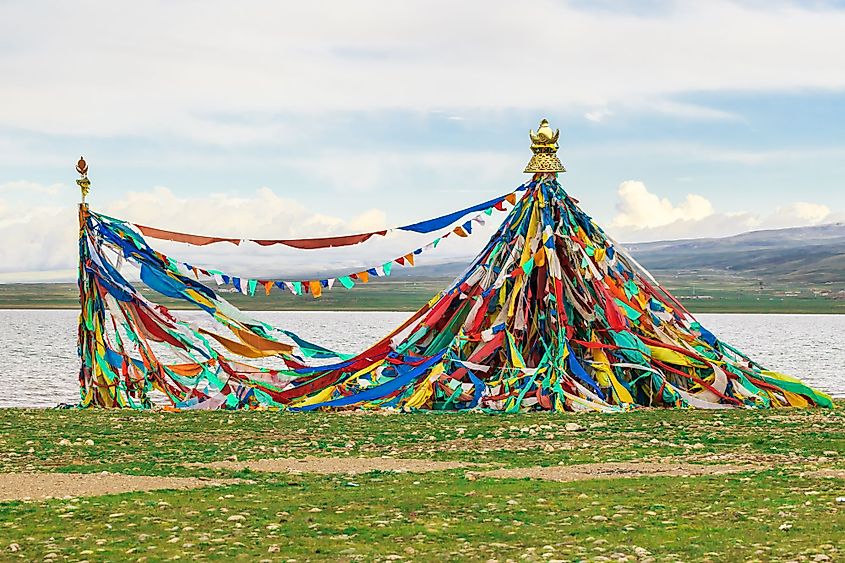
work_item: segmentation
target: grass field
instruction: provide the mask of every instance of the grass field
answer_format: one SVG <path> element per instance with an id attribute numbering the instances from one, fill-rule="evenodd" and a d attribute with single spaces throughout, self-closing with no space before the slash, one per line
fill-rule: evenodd
<path id="1" fill-rule="evenodd" d="M 755 281 L 717 276 L 666 275 L 658 278 L 693 312 L 788 313 L 845 313 L 845 300 L 817 296 L 810 288 L 785 285 L 771 285 L 761 289 Z M 275 289 L 269 297 L 260 292 L 251 297 L 235 293 L 222 293 L 223 297 L 242 310 L 337 310 L 414 311 L 424 304 L 434 295 L 448 285 L 451 280 L 446 278 L 412 278 L 386 281 L 377 280 L 365 285 L 360 284 L 350 291 L 340 287 L 324 293 L 320 299 L 304 296 L 296 297 Z M 77 308 L 77 290 L 74 284 L 53 283 L 49 284 L 0 284 L 0 308 L 12 309 L 53 308 Z M 169 307 L 181 308 L 184 304 L 148 291 L 141 291 L 157 302 Z"/>
<path id="2" fill-rule="evenodd" d="M 551 415 L 418 414 L 383 416 L 377 414 L 246 412 L 189 413 L 28 410 L 0 410 L 0 472 L 39 471 L 238 479 L 238 483 L 187 490 L 164 490 L 36 501 L 13 500 L 0 503 L 0 560 L 165 560 L 169 559 L 308 560 L 649 561 L 830 561 L 843 557 L 845 522 L 845 417 L 841 408 L 833 411 L 642 411 L 612 415 Z M 344 468 L 361 456 L 472 463 L 481 465 L 421 473 L 374 471 L 358 474 L 273 473 L 202 466 L 212 461 L 318 456 Z M 629 477 L 622 474 L 569 482 L 485 476 L 490 469 L 544 466 L 571 470 L 575 465 L 626 462 L 690 462 L 697 467 L 729 463 L 741 468 L 727 475 Z"/>
<path id="3" fill-rule="evenodd" d="M 741 313 L 845 313 L 845 299 L 837 299 L 820 295 L 824 291 L 836 292 L 826 285 L 818 285 L 814 286 L 776 281 L 767 281 L 761 285 L 760 280 L 731 275 L 727 275 L 723 272 L 685 272 L 679 273 L 657 271 L 655 275 L 691 312 L 706 313 L 734 312 Z M 836 290 L 843 286 L 843 281 L 834 286 Z"/>

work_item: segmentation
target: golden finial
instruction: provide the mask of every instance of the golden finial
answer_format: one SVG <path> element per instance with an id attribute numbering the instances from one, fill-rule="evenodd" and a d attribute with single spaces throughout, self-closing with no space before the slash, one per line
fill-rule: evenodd
<path id="1" fill-rule="evenodd" d="M 76 182 L 80 188 L 82 196 L 82 203 L 85 204 L 85 198 L 89 192 L 91 183 L 87 176 L 88 170 L 88 166 L 83 156 L 82 158 L 81 156 L 76 166 L 76 171 L 80 174 L 81 178 L 76 180 Z"/>
<path id="2" fill-rule="evenodd" d="M 534 154 L 523 172 L 530 173 L 543 173 L 548 172 L 552 173 L 565 172 L 565 169 L 556 154 L 558 147 L 559 130 L 552 130 L 547 120 L 543 119 L 536 133 L 532 129 L 529 133 L 532 142 L 531 149 Z"/>

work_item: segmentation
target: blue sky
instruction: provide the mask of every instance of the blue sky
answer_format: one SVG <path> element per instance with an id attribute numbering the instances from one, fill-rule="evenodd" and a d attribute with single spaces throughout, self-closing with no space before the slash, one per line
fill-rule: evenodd
<path id="1" fill-rule="evenodd" d="M 261 3 L 190 2 L 119 5 L 114 3 L 6 2 L 0 4 L 0 76 L 0 234 L 6 242 L 0 256 L 0 280 L 63 279 L 73 276 L 76 190 L 73 164 L 82 153 L 91 165 L 92 207 L 147 224 L 202 233 L 249 237 L 322 236 L 408 223 L 503 194 L 526 179 L 521 170 L 530 155 L 527 133 L 544 116 L 562 130 L 560 155 L 568 170 L 561 182 L 609 232 L 624 241 L 727 235 L 754 229 L 830 223 L 845 219 L 845 12 L 843 2 L 714 2 L 449 2 Z M 387 245 L 349 250 L 349 263 L 384 259 L 415 241 L 401 239 Z M 253 258 L 213 249 L 206 265 L 250 269 Z M 318 265 L 338 256 L 274 256 L 279 270 Z M 444 251 L 442 260 L 469 255 L 484 237 Z M 166 250 L 193 262 L 200 257 L 193 249 Z"/>

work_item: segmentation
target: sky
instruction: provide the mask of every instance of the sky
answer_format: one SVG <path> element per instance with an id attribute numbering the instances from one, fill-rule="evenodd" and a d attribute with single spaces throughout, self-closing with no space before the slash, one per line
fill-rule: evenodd
<path id="1" fill-rule="evenodd" d="M 365 231 L 420 221 L 506 193 L 529 178 L 521 172 L 530 157 L 528 132 L 544 117 L 561 130 L 559 155 L 568 170 L 559 181 L 610 234 L 622 242 L 732 235 L 750 230 L 824 224 L 845 219 L 845 1 L 539 1 L 519 3 L 504 0 L 307 2 L 61 2 L 0 0 L 0 281 L 66 280 L 75 277 L 78 191 L 74 166 L 81 154 L 90 164 L 92 209 L 146 225 L 201 234 L 251 238 L 314 237 Z M 431 239 L 402 236 L 332 252 L 291 252 L 251 247 L 197 248 L 154 242 L 154 246 L 176 258 L 245 275 L 256 268 L 269 275 L 316 269 L 378 265 Z M 472 238 L 438 246 L 429 263 L 472 256 L 503 215 L 497 214 Z"/>

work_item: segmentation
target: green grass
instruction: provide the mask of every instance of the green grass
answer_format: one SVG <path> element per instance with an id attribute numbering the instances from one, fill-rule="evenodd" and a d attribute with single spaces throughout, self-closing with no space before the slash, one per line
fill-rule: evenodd
<path id="1" fill-rule="evenodd" d="M 791 283 L 775 280 L 762 280 L 719 271 L 672 272 L 666 271 L 655 271 L 654 276 L 681 301 L 687 309 L 695 313 L 830 313 L 845 313 L 845 299 L 832 298 L 842 286 L 842 281 L 830 287 L 824 284 Z"/>
<path id="2" fill-rule="evenodd" d="M 813 292 L 821 289 L 783 285 L 766 286 L 761 289 L 756 281 L 721 276 L 657 275 L 691 312 L 784 313 L 845 313 L 845 300 L 821 296 Z M 442 278 L 412 278 L 414 279 L 376 280 L 366 284 L 358 284 L 352 291 L 339 287 L 325 292 L 319 300 L 305 295 L 298 297 L 274 289 L 270 296 L 265 296 L 262 291 L 251 297 L 235 293 L 222 293 L 223 297 L 242 310 L 270 310 L 415 311 L 448 285 L 452 279 Z M 77 291 L 75 284 L 57 283 L 0 284 L 0 309 L 71 309 L 79 307 Z M 151 300 L 172 308 L 184 308 L 185 304 L 142 289 Z M 707 299 L 696 298 L 702 295 L 711 297 Z"/>
<path id="3" fill-rule="evenodd" d="M 833 411 L 642 411 L 613 415 L 553 415 L 416 414 L 387 416 L 334 413 L 226 412 L 180 413 L 101 411 L 0 410 L 0 467 L 2 471 L 118 472 L 130 474 L 242 478 L 241 484 L 186 491 L 159 491 L 51 501 L 0 503 L 0 559 L 40 560 L 52 552 L 58 560 L 214 559 L 219 560 L 387 560 L 584 560 L 652 558 L 658 561 L 786 560 L 841 557 L 845 504 L 835 501 L 845 494 L 842 480 L 815 477 L 807 472 L 821 468 L 845 469 L 845 417 L 841 408 Z M 305 455 L 330 456 L 389 456 L 469 461 L 514 467 L 646 459 L 711 460 L 720 455 L 762 463 L 759 470 L 717 477 L 610 479 L 564 483 L 515 479 L 467 478 L 463 469 L 414 475 L 374 472 L 353 477 L 279 474 L 188 468 L 184 463 Z M 566 431 L 567 422 L 577 422 L 585 431 Z M 21 547 L 14 554 L 6 547 L 13 543 Z"/>

